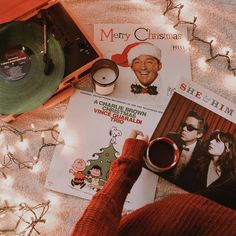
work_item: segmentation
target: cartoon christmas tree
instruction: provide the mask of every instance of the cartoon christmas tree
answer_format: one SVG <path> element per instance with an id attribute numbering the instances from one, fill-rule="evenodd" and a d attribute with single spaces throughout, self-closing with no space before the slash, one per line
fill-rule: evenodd
<path id="1" fill-rule="evenodd" d="M 109 143 L 111 144 L 107 147 L 101 148 L 99 153 L 95 153 L 91 156 L 96 157 L 98 158 L 96 159 L 90 159 L 87 161 L 89 164 L 83 172 L 85 174 L 88 176 L 90 175 L 89 172 L 89 170 L 95 166 L 96 167 L 100 167 L 101 169 L 101 174 L 99 177 L 99 179 L 103 179 L 105 181 L 107 180 L 111 163 L 117 158 L 116 153 L 118 156 L 119 152 L 114 148 L 114 144 L 113 143 Z"/>

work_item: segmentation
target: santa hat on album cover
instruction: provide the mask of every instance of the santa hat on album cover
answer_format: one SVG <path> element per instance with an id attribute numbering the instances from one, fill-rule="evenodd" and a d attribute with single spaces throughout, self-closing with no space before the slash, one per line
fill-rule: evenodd
<path id="1" fill-rule="evenodd" d="M 112 55 L 111 59 L 117 64 L 123 67 L 127 67 L 131 65 L 134 58 L 135 58 L 141 55 L 150 55 L 156 58 L 160 61 L 161 59 L 161 50 L 152 44 L 147 42 L 137 42 L 135 43 L 129 44 L 123 51 L 121 54 L 116 54 Z"/>

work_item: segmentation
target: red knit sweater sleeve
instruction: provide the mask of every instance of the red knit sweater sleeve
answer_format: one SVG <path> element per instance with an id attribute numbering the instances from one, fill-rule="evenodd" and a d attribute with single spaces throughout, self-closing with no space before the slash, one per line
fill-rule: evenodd
<path id="1" fill-rule="evenodd" d="M 70 235 L 73 236 L 91 236 L 100 235 L 104 236 L 109 235 L 117 236 L 118 227 L 121 217 L 124 202 L 133 185 L 137 179 L 141 172 L 142 167 L 143 163 L 143 158 L 142 158 L 147 146 L 146 142 L 142 140 L 134 139 L 129 138 L 125 141 L 121 155 L 118 159 L 113 162 L 110 169 L 109 178 L 102 190 L 95 194 L 95 195 L 89 204 L 81 218 L 78 220 L 72 229 Z"/>

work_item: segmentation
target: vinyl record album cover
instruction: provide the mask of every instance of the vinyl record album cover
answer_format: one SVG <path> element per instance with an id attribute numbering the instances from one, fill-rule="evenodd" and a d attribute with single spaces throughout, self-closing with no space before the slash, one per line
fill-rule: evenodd
<path id="1" fill-rule="evenodd" d="M 148 108 L 108 97 L 101 96 L 96 94 L 83 91 L 79 91 L 71 98 L 65 118 L 65 126 L 61 131 L 61 135 L 65 141 L 65 145 L 60 145 L 56 147 L 55 152 L 50 167 L 46 182 L 46 187 L 53 190 L 69 194 L 83 198 L 90 199 L 98 190 L 102 188 L 108 177 L 110 165 L 120 155 L 124 141 L 129 135 L 132 129 L 142 130 L 146 135 L 151 135 L 162 114 L 162 111 Z M 134 186 L 126 201 L 126 209 L 135 209 L 153 201 L 155 196 L 157 180 L 157 176 L 144 168 L 138 180 Z"/>
<path id="2" fill-rule="evenodd" d="M 120 99 L 124 99 L 147 106 L 152 106 L 163 109 L 165 108 L 174 91 L 176 86 L 180 80 L 187 80 L 191 81 L 191 71 L 186 27 L 180 27 L 170 30 L 166 27 L 158 27 L 145 25 L 129 24 L 96 24 L 94 27 L 94 40 L 99 49 L 103 52 L 105 57 L 112 60 L 117 63 L 120 73 L 116 84 L 116 88 L 111 96 Z"/>
<path id="3" fill-rule="evenodd" d="M 166 109 L 153 134 L 152 139 L 162 136 L 169 138 L 175 142 L 180 152 L 180 156 L 178 162 L 172 169 L 162 172 L 157 172 L 157 174 L 189 192 L 198 193 L 226 206 L 236 209 L 236 115 L 236 106 L 232 103 L 212 92 L 192 82 L 182 81 L 177 88 Z M 157 158 L 163 159 L 166 157 L 157 155 Z"/>

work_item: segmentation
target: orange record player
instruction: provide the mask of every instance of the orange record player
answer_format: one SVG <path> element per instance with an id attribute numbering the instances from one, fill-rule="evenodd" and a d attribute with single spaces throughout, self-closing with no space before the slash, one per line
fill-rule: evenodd
<path id="1" fill-rule="evenodd" d="M 75 88 L 71 84 L 78 82 L 85 76 L 89 74 L 92 64 L 103 57 L 102 54 L 67 7 L 61 1 L 33 0 L 18 0 L 12 1 L 0 0 L 1 9 L 0 10 L 0 99 L 0 119 L 6 122 L 12 121 L 19 115 L 32 110 L 37 107 L 50 107 L 64 100 L 69 97 L 75 92 Z"/>

